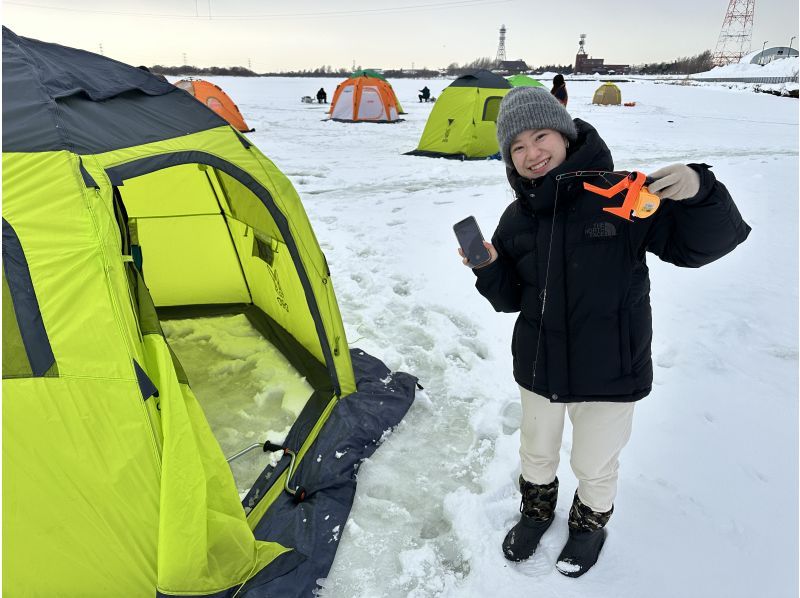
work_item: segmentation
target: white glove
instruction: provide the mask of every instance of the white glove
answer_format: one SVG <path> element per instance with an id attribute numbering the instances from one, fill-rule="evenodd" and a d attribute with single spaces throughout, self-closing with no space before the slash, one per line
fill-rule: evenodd
<path id="1" fill-rule="evenodd" d="M 647 186 L 650 192 L 662 199 L 682 200 L 694 197 L 700 190 L 700 178 L 695 170 L 683 164 L 676 163 L 660 169 L 648 175 L 654 181 Z"/>

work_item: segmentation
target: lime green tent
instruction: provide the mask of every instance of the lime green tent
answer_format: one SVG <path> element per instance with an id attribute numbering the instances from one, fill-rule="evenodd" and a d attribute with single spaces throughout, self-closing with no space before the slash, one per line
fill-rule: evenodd
<path id="1" fill-rule="evenodd" d="M 498 153 L 499 149 L 496 137 L 496 120 L 500 102 L 511 87 L 507 80 L 488 71 L 484 70 L 460 77 L 443 90 L 435 103 L 422 134 L 418 147 L 406 155 L 412 155 L 461 159 L 482 159 Z"/>
<path id="2" fill-rule="evenodd" d="M 514 75 L 507 78 L 508 82 L 514 87 L 544 87 L 539 81 L 528 76 L 523 74 L 517 74 L 519 75 Z"/>
<path id="3" fill-rule="evenodd" d="M 90 53 L 20 37 L 3 27 L 3 386 L 3 594 L 47 596 L 307 596 L 329 569 L 336 548 L 323 521 L 346 523 L 358 461 L 339 464 L 332 454 L 348 437 L 342 430 L 359 430 L 358 446 L 375 443 L 401 417 L 413 395 L 413 379 L 374 395 L 357 388 L 354 363 L 367 357 L 350 352 L 326 263 L 299 198 L 288 179 L 237 130 L 189 95 L 150 73 Z M 183 371 L 162 332 L 161 319 L 241 312 L 314 388 L 287 437 L 259 447 L 284 451 L 278 465 L 264 469 L 242 504 L 227 462 Z M 347 421 L 349 412 L 368 406 L 370 415 L 381 414 L 375 429 Z M 387 379 L 376 363 L 364 361 L 365 370 Z"/>

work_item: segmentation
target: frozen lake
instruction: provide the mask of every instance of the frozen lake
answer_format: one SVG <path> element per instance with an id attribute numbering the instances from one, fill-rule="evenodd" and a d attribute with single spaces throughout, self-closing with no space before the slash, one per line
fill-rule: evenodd
<path id="1" fill-rule="evenodd" d="M 349 124 L 324 121 L 326 107 L 299 101 L 324 86 L 331 99 L 338 79 L 212 78 L 229 93 L 254 131 L 247 136 L 290 178 L 300 195 L 328 260 L 350 343 L 419 378 L 424 389 L 403 422 L 360 471 L 356 499 L 334 565 L 319 594 L 329 598 L 534 596 L 544 598 L 796 597 L 798 575 L 798 100 L 717 87 L 676 86 L 645 81 L 620 83 L 624 102 L 636 101 L 636 107 L 598 107 L 589 102 L 598 82 L 568 82 L 570 114 L 594 124 L 612 151 L 618 169 L 651 171 L 673 162 L 706 162 L 728 188 L 753 231 L 747 241 L 729 256 L 700 270 L 681 270 L 650 257 L 654 327 L 654 392 L 637 406 L 632 439 L 622 455 L 619 491 L 604 550 L 595 568 L 579 580 L 565 578 L 552 567 L 567 535 L 566 517 L 576 481 L 569 467 L 569 434 L 567 428 L 559 473 L 561 493 L 557 517 L 532 561 L 517 565 L 503 559 L 499 543 L 518 516 L 518 456 L 519 396 L 511 374 L 510 340 L 514 316 L 496 313 L 473 287 L 474 276 L 460 264 L 451 224 L 472 213 L 488 238 L 512 196 L 501 161 L 462 162 L 400 155 L 415 148 L 433 104 L 418 104 L 416 91 L 426 84 L 437 98 L 448 80 L 392 80 L 407 115 L 397 124 Z"/>

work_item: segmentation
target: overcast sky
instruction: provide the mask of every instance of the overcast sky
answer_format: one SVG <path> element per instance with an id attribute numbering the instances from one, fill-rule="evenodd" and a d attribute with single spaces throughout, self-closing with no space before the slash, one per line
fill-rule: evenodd
<path id="1" fill-rule="evenodd" d="M 530 66 L 573 63 L 581 32 L 587 34 L 586 53 L 609 63 L 637 64 L 693 55 L 715 48 L 729 0 L 584 0 L 536 2 L 532 0 L 374 0 L 368 2 L 349 0 L 308 0 L 293 2 L 242 0 L 37 0 L 3 0 L 3 23 L 20 35 L 97 52 L 133 65 L 178 65 L 186 63 L 201 66 L 249 66 L 257 72 L 310 69 L 325 65 L 349 68 L 353 66 L 384 68 L 442 68 L 454 62 L 463 64 L 481 57 L 496 57 L 500 25 L 506 24 L 506 59 L 524 59 Z M 751 43 L 752 50 L 778 45 L 787 46 L 798 30 L 798 4 L 796 0 L 757 0 Z"/>

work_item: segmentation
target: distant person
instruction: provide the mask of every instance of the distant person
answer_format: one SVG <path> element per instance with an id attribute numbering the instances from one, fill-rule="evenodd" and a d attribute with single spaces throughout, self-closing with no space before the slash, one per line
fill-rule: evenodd
<path id="1" fill-rule="evenodd" d="M 316 96 L 318 103 L 323 103 L 327 104 L 327 95 L 324 89 L 325 88 L 320 88 L 316 95 Z"/>
<path id="2" fill-rule="evenodd" d="M 424 89 L 418 90 L 420 91 L 419 100 L 421 102 L 428 102 L 430 98 L 430 92 L 429 88 L 426 86 L 422 88 Z"/>
<path id="3" fill-rule="evenodd" d="M 476 287 L 498 312 L 518 313 L 512 340 L 513 373 L 521 394 L 520 460 L 521 516 L 503 542 L 503 555 L 512 562 L 529 559 L 553 521 L 559 489 L 558 471 L 566 415 L 571 421 L 570 464 L 578 482 L 567 517 L 568 539 L 554 566 L 568 577 L 580 577 L 596 563 L 606 537 L 605 527 L 614 511 L 620 454 L 630 437 L 635 404 L 653 391 L 652 322 L 646 251 L 676 266 L 696 268 L 723 257 L 746 239 L 750 231 L 727 190 L 706 164 L 672 164 L 650 174 L 649 190 L 660 198 L 660 208 L 647 219 L 623 220 L 600 209 L 604 202 L 571 177 L 585 173 L 588 180 L 607 188 L 615 164 L 610 151 L 597 130 L 584 120 L 574 119 L 548 90 L 535 87 L 511 88 L 500 104 L 496 125 L 498 143 L 515 200 L 505 211 L 490 242 L 484 242 L 491 260 L 474 268 Z M 459 249 L 464 264 L 473 267 Z"/>
<path id="4" fill-rule="evenodd" d="M 551 94 L 566 108 L 568 101 L 568 95 L 563 75 L 557 74 L 553 79 L 553 86 L 551 90 Z"/>

